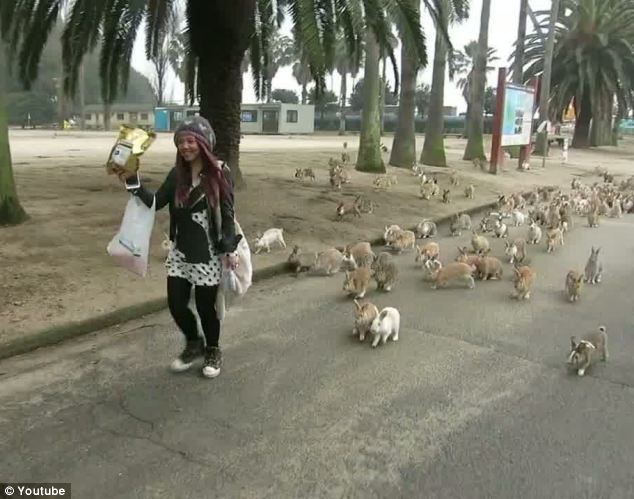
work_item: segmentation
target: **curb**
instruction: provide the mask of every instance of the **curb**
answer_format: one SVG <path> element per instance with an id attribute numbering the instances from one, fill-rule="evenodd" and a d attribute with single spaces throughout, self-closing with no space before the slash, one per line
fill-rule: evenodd
<path id="1" fill-rule="evenodd" d="M 42 347 L 51 346 L 60 342 L 97 331 L 164 310 L 167 306 L 167 298 L 160 298 L 115 310 L 111 312 L 87 319 L 57 326 L 42 330 L 28 337 L 17 338 L 0 346 L 0 360 L 26 353 Z M 286 261 L 253 270 L 253 283 L 274 277 L 278 275 L 291 273 Z M 496 207 L 497 201 L 487 203 L 458 212 L 472 215 Z M 438 225 L 448 222 L 455 213 L 448 215 L 430 219 Z M 372 246 L 383 245 L 385 240 L 381 237 L 370 241 Z M 415 230 L 413 226 L 410 230 Z"/>

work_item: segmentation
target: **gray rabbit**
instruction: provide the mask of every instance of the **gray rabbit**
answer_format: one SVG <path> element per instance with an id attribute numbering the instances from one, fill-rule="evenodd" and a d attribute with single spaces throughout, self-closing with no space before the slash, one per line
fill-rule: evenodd
<path id="1" fill-rule="evenodd" d="M 595 249 L 596 248 L 592 247 L 590 256 L 585 267 L 585 282 L 591 284 L 597 284 L 601 282 L 603 268 L 601 263 L 598 258 L 599 256 L 600 247 Z"/>

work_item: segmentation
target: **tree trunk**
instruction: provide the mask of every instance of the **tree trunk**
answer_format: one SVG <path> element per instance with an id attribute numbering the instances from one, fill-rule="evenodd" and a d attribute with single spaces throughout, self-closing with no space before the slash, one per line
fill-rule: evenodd
<path id="1" fill-rule="evenodd" d="M 540 93 L 540 101 L 539 122 L 540 124 L 549 119 L 549 108 L 552 65 L 555 37 L 555 26 L 559 11 L 559 0 L 552 0 L 549 24 L 549 30 L 545 48 L 544 61 L 544 69 L 542 77 Z M 538 134 L 534 154 L 544 156 L 548 156 L 548 150 L 547 131 Z"/>
<path id="2" fill-rule="evenodd" d="M 82 131 L 86 129 L 85 110 L 85 60 L 81 65 L 79 71 L 79 96 L 80 118 L 80 127 Z"/>
<path id="3" fill-rule="evenodd" d="M 8 118 L 4 100 L 5 74 L 3 71 L 0 75 L 0 226 L 7 225 L 16 225 L 22 223 L 28 218 L 19 201 L 13 174 L 8 133 Z M 0 43 L 0 67 L 5 67 L 4 55 L 4 46 Z"/>
<path id="4" fill-rule="evenodd" d="M 380 102 L 379 106 L 380 116 L 380 131 L 382 137 L 385 132 L 384 120 L 385 106 L 386 96 L 385 98 L 387 80 L 386 82 L 386 60 L 384 57 L 382 60 L 382 68 L 380 90 Z"/>
<path id="5" fill-rule="evenodd" d="M 622 105 L 619 102 L 618 108 L 617 115 L 613 123 L 611 134 L 611 145 L 617 147 L 619 138 L 619 125 L 621 121 L 627 114 Z"/>
<path id="6" fill-rule="evenodd" d="M 111 130 L 111 104 L 107 103 L 104 103 L 104 130 L 109 131 Z"/>
<path id="7" fill-rule="evenodd" d="M 380 128 L 379 97 L 380 86 L 379 81 L 379 47 L 378 42 L 373 31 L 369 28 L 366 32 L 365 60 L 363 94 L 363 104 L 361 130 L 358 155 L 356 169 L 360 171 L 384 173 L 386 168 L 381 157 L 380 142 Z"/>
<path id="8" fill-rule="evenodd" d="M 199 57 L 200 105 L 201 115 L 209 120 L 216 134 L 215 154 L 230 167 L 236 188 L 244 188 L 245 184 L 239 165 L 240 125 L 240 116 L 242 92 L 242 78 L 241 65 L 254 28 L 255 0 L 234 0 L 228 3 L 224 0 L 188 0 L 187 5 L 187 16 L 189 24 L 192 50 Z"/>
<path id="9" fill-rule="evenodd" d="M 307 88 L 307 84 L 303 84 L 302 87 L 301 98 L 301 102 L 302 104 L 306 104 L 307 100 L 307 94 L 308 96 Z"/>
<path id="10" fill-rule="evenodd" d="M 442 30 L 437 26 L 436 33 L 435 48 L 430 103 L 425 133 L 425 137 L 423 149 L 420 160 L 424 164 L 434 166 L 447 166 L 444 145 L 444 115 L 443 111 L 444 103 L 444 98 L 445 78 L 447 59 L 447 45 L 443 37 Z M 447 19 L 444 15 L 442 21 L 447 29 Z"/>
<path id="11" fill-rule="evenodd" d="M 483 107 L 486 79 L 487 51 L 488 47 L 488 34 L 491 5 L 491 0 L 483 0 L 480 24 L 480 29 L 477 54 L 474 63 L 474 67 L 473 80 L 470 86 L 470 105 L 468 121 L 468 140 L 463 159 L 470 160 L 477 158 L 486 160 L 486 156 L 484 152 L 483 135 L 483 124 L 484 118 L 483 111 Z"/>
<path id="12" fill-rule="evenodd" d="M 608 146 L 612 144 L 612 132 L 613 122 L 612 113 L 614 96 L 608 93 L 598 99 L 599 105 L 599 109 L 593 109 L 593 116 L 591 128 L 591 146 L 595 147 L 600 146 Z"/>
<path id="13" fill-rule="evenodd" d="M 581 104 L 575 103 L 576 111 L 576 119 L 574 133 L 571 148 L 588 148 L 590 144 L 589 138 L 590 132 L 590 124 L 592 116 L 592 107 L 588 89 L 584 92 Z"/>
<path id="14" fill-rule="evenodd" d="M 513 82 L 517 84 L 524 84 L 523 78 L 524 58 L 528 10 L 528 0 L 520 0 L 520 12 L 519 17 L 514 66 L 513 73 Z M 519 158 L 520 152 L 520 146 L 511 146 L 506 149 L 512 158 Z"/>
<path id="15" fill-rule="evenodd" d="M 346 133 L 345 108 L 346 104 L 347 84 L 347 73 L 341 74 L 340 97 L 340 118 L 339 135 L 345 135 Z"/>
<path id="16" fill-rule="evenodd" d="M 410 168 L 416 161 L 415 123 L 416 105 L 416 79 L 418 70 L 418 66 L 414 48 L 403 42 L 401 50 L 401 82 L 397 124 L 389 162 L 391 165 L 406 168 Z"/>

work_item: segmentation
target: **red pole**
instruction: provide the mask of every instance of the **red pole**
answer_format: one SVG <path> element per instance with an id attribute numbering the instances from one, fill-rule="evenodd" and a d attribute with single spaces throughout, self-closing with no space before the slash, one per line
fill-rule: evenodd
<path id="1" fill-rule="evenodd" d="M 496 108 L 494 116 L 492 141 L 489 173 L 493 174 L 497 174 L 497 169 L 501 153 L 501 149 L 502 127 L 504 111 L 505 89 L 507 69 L 505 68 L 499 68 L 498 75 L 498 79 L 496 99 Z"/>
<path id="2" fill-rule="evenodd" d="M 532 144 L 530 143 L 520 147 L 520 152 L 518 162 L 518 170 L 523 170 L 523 164 L 530 161 L 531 152 L 531 148 Z M 530 81 L 528 86 L 535 90 L 535 97 L 537 103 L 537 101 L 539 90 L 539 81 L 538 77 L 531 77 Z M 530 135 L 532 139 L 532 126 L 533 120 L 531 120 L 531 133 Z M 536 106 L 534 106 L 534 110 L 536 110 Z"/>

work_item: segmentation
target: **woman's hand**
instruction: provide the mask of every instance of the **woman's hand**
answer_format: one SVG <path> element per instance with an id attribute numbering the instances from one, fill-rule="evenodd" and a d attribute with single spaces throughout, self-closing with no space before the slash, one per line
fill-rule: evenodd
<path id="1" fill-rule="evenodd" d="M 236 254 L 234 253 L 225 253 L 222 258 L 223 265 L 224 267 L 229 269 L 234 270 L 237 268 L 238 264 L 238 258 Z"/>

